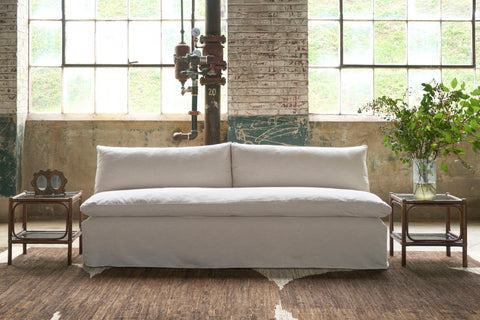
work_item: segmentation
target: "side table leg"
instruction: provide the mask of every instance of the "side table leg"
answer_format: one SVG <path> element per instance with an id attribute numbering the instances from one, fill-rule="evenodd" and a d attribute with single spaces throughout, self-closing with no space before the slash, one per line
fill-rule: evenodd
<path id="1" fill-rule="evenodd" d="M 446 233 L 447 235 L 450 231 L 450 217 L 451 219 L 450 211 L 450 207 L 447 207 L 446 210 L 447 210 L 446 217 Z M 446 255 L 449 257 L 451 257 L 451 247 L 447 245 L 446 248 Z"/>
<path id="2" fill-rule="evenodd" d="M 22 224 L 23 230 L 27 231 L 27 205 L 25 204 L 22 205 L 23 211 L 23 215 L 22 220 L 23 218 Z M 27 245 L 25 242 L 23 245 L 23 253 L 24 255 L 27 254 Z"/>
<path id="3" fill-rule="evenodd" d="M 462 244 L 463 249 L 462 262 L 462 266 L 467 269 L 468 265 L 467 244 L 467 225 L 466 221 L 467 209 L 466 201 L 464 198 L 462 201 L 461 223 Z"/>
<path id="4" fill-rule="evenodd" d="M 12 243 L 13 223 L 13 202 L 10 198 L 9 202 L 8 221 L 8 259 L 7 264 L 10 265 L 12 264 Z"/>
<path id="5" fill-rule="evenodd" d="M 389 217 L 389 236 L 390 256 L 394 256 L 394 241 L 392 235 L 394 231 L 393 215 L 394 211 L 393 206 L 393 202 L 390 194 L 390 201 L 391 213 Z"/>
<path id="6" fill-rule="evenodd" d="M 72 245 L 70 241 L 68 244 L 68 252 L 67 265 L 69 265 L 69 267 L 72 263 Z"/>
<path id="7" fill-rule="evenodd" d="M 402 203 L 402 209 L 401 207 L 402 215 L 401 219 L 402 221 L 402 232 L 401 236 L 402 240 L 402 260 L 401 264 L 402 266 L 406 266 L 406 234 L 408 231 L 407 209 L 407 205 L 405 200 L 403 200 Z"/>
<path id="8" fill-rule="evenodd" d="M 67 264 L 69 267 L 72 263 L 72 233 L 73 225 L 72 227 L 73 213 L 73 203 L 72 199 L 70 199 L 68 208 L 67 219 L 68 239 L 68 253 Z"/>
<path id="9" fill-rule="evenodd" d="M 83 218 L 83 214 L 81 211 L 80 207 L 82 203 L 82 198 L 80 198 L 79 209 L 79 230 L 80 234 L 79 239 L 79 255 L 83 254 L 83 235 L 82 226 Z"/>

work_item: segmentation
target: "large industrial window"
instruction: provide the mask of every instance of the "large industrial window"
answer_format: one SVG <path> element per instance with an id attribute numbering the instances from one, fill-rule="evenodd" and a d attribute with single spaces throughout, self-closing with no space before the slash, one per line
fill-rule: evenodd
<path id="1" fill-rule="evenodd" d="M 309 108 L 312 113 L 347 114 L 356 113 L 359 106 L 375 97 L 386 95 L 402 98 L 407 88 L 414 93 L 422 83 L 434 80 L 449 83 L 455 77 L 460 81 L 465 81 L 468 87 L 473 88 L 477 78 L 480 57 L 476 56 L 475 45 L 480 43 L 480 38 L 476 38 L 475 33 L 480 34 L 480 21 L 475 20 L 475 0 L 309 0 Z M 413 93 L 409 99 L 417 99 Z"/>
<path id="2" fill-rule="evenodd" d="M 181 41 L 181 1 L 175 0 L 30 0 L 30 13 L 29 24 L 30 46 L 29 70 L 30 84 L 30 112 L 117 114 L 160 113 L 187 113 L 191 106 L 191 94 L 181 95 L 181 86 L 174 76 L 173 54 L 175 45 Z M 191 15 L 191 1 L 184 0 L 184 16 L 185 42 L 190 44 Z M 205 0 L 197 0 L 195 8 L 195 26 L 204 32 Z M 226 1 L 222 1 L 222 33 L 226 35 Z M 199 111 L 203 108 L 203 90 L 199 90 Z"/>

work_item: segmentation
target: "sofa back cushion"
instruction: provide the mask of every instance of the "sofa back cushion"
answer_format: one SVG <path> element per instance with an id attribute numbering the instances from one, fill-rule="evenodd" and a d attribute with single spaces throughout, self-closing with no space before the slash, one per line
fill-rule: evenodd
<path id="1" fill-rule="evenodd" d="M 140 148 L 118 147 L 97 146 L 97 167 L 95 183 L 95 193 L 106 191 L 145 188 L 178 187 L 232 187 L 230 142 L 216 145 L 206 146 L 173 148 Z"/>
<path id="2" fill-rule="evenodd" d="M 318 147 L 304 147 L 261 145 L 245 145 L 232 143 L 232 165 L 233 187 L 317 187 L 347 189 L 369 191 L 368 173 L 366 163 L 367 146 L 348 147 L 342 148 Z"/>

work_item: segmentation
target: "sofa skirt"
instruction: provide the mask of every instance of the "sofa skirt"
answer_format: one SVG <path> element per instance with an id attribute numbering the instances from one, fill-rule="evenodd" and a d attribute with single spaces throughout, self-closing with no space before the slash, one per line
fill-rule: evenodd
<path id="1" fill-rule="evenodd" d="M 90 217 L 82 223 L 83 235 L 83 254 L 84 264 L 88 266 L 190 268 L 327 268 L 362 269 L 384 269 L 388 267 L 387 246 L 387 226 L 378 218 L 339 217 L 97 217 Z"/>

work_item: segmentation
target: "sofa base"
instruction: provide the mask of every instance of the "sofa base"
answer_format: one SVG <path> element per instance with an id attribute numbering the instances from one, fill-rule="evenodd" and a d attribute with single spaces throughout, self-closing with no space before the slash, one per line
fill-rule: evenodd
<path id="1" fill-rule="evenodd" d="M 90 217 L 82 223 L 83 230 L 84 262 L 86 266 L 193 268 L 334 268 L 357 269 L 384 269 L 388 267 L 387 248 L 387 226 L 378 218 L 331 217 L 96 217 Z"/>

